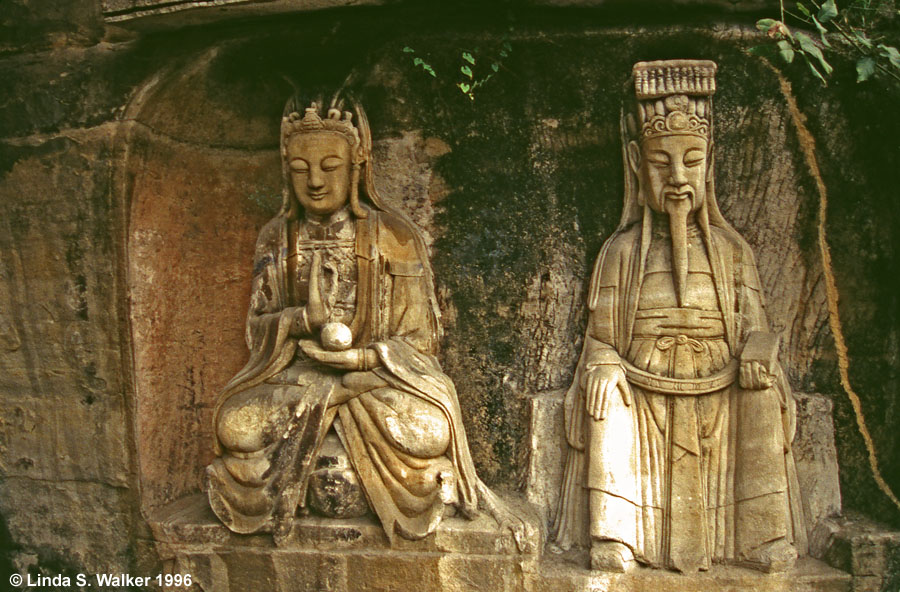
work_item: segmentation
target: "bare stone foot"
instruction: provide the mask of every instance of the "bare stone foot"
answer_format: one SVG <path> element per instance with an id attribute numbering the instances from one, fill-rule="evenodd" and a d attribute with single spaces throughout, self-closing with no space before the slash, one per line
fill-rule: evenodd
<path id="1" fill-rule="evenodd" d="M 618 541 L 603 540 L 592 542 L 591 553 L 591 569 L 593 570 L 623 573 L 633 568 L 636 564 L 632 550 L 626 545 Z"/>
<path id="2" fill-rule="evenodd" d="M 783 538 L 762 545 L 748 553 L 738 562 L 739 565 L 767 573 L 783 572 L 792 568 L 797 558 L 796 548 Z"/>

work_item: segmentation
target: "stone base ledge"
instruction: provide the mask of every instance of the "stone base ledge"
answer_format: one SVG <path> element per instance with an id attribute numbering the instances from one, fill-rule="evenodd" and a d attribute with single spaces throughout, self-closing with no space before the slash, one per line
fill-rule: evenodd
<path id="1" fill-rule="evenodd" d="M 409 590 L 419 592 L 700 592 L 849 592 L 851 576 L 810 558 L 801 559 L 792 571 L 781 574 L 767 574 L 732 566 L 715 566 L 712 570 L 689 576 L 661 570 L 638 567 L 626 575 L 588 571 L 587 552 L 574 551 L 563 554 L 518 554 L 510 534 L 499 530 L 494 520 L 484 514 L 471 521 L 455 517 L 446 518 L 435 533 L 419 541 L 400 540 L 392 548 L 375 518 L 339 520 L 312 517 L 298 518 L 291 541 L 276 547 L 270 535 L 236 535 L 220 524 L 209 508 L 205 496 L 197 495 L 177 501 L 152 515 L 149 522 L 167 573 L 191 575 L 195 591 L 216 592 L 244 592 L 254 590 L 278 592 L 364 592 Z M 526 504 L 512 502 L 519 515 L 533 516 Z M 534 548 L 541 549 L 539 535 L 535 535 Z"/>
<path id="2" fill-rule="evenodd" d="M 536 592 L 760 592 L 850 592 L 851 576 L 810 557 L 801 558 L 792 570 L 783 573 L 767 574 L 748 569 L 733 566 L 717 565 L 708 571 L 689 575 L 657 569 L 637 567 L 626 574 L 618 574 L 588 571 L 586 567 L 589 563 L 587 552 L 572 552 L 552 557 L 549 553 L 540 563 L 539 574 L 529 592 Z"/>

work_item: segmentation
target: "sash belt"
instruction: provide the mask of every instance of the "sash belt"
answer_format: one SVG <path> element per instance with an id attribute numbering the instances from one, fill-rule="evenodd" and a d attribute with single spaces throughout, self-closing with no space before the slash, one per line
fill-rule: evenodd
<path id="1" fill-rule="evenodd" d="M 733 359 L 721 370 L 715 374 L 706 377 L 681 379 L 659 376 L 640 369 L 623 359 L 621 361 L 626 373 L 627 380 L 637 386 L 647 390 L 666 395 L 703 395 L 718 391 L 734 383 L 738 375 L 740 365 L 738 359 Z"/>

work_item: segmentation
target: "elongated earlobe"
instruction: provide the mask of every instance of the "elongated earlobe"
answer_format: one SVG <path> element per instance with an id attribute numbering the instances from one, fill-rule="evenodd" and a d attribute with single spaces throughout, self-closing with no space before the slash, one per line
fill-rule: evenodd
<path id="1" fill-rule="evenodd" d="M 627 151 L 629 166 L 636 176 L 637 175 L 641 160 L 640 148 L 637 142 L 633 141 L 628 142 Z"/>
<path id="2" fill-rule="evenodd" d="M 367 212 L 361 207 L 359 199 L 359 190 L 360 164 L 355 163 L 352 165 L 350 194 L 350 205 L 352 213 L 359 219 L 363 219 L 367 218 Z"/>

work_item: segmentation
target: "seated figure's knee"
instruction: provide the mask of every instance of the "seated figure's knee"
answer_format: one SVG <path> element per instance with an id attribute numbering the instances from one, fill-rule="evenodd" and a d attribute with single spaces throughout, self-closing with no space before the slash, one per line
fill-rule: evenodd
<path id="1" fill-rule="evenodd" d="M 216 434 L 221 445 L 227 450 L 241 452 L 254 452 L 260 450 L 265 446 L 264 439 L 264 423 L 259 416 L 249 405 L 238 407 L 223 407 L 219 414 L 216 429 Z"/>

